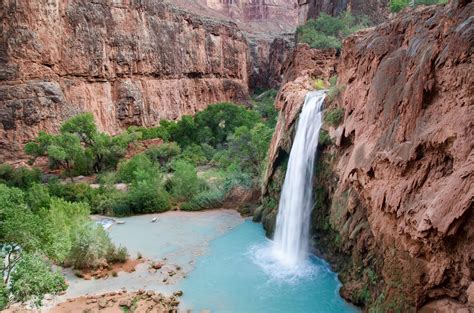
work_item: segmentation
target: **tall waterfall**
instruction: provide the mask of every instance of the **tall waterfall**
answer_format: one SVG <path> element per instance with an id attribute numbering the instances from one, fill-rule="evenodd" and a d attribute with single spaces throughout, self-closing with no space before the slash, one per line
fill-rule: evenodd
<path id="1" fill-rule="evenodd" d="M 312 180 L 314 163 L 322 120 L 322 108 L 326 93 L 323 90 L 307 93 L 301 114 L 297 123 L 296 132 L 290 154 L 289 161 L 280 200 L 273 246 L 273 254 L 280 262 L 289 267 L 295 267 L 305 260 L 308 253 L 310 217 L 313 204 Z"/>

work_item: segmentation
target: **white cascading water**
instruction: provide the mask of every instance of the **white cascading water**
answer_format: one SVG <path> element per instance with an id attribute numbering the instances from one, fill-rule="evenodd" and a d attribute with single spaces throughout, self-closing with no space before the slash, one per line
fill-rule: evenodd
<path id="1" fill-rule="evenodd" d="M 250 252 L 252 260 L 258 265 L 271 277 L 279 281 L 296 281 L 301 278 L 307 279 L 316 274 L 317 269 L 308 258 L 309 244 L 309 235 L 310 217 L 313 204 L 312 183 L 313 171 L 320 130 L 322 125 L 322 107 L 326 95 L 325 91 L 316 91 L 307 93 L 302 111 L 297 123 L 295 136 L 291 150 L 287 169 L 280 200 L 275 232 L 273 241 L 261 247 L 257 246 L 252 248 Z"/>
<path id="2" fill-rule="evenodd" d="M 314 162 L 318 143 L 320 129 L 322 125 L 322 108 L 325 96 L 324 90 L 307 93 L 303 108 L 299 118 L 293 143 L 291 150 L 286 174 L 281 195 L 274 238 L 273 253 L 283 264 L 289 267 L 294 267 L 305 261 L 308 255 L 310 217 L 313 204 L 312 183 Z"/>

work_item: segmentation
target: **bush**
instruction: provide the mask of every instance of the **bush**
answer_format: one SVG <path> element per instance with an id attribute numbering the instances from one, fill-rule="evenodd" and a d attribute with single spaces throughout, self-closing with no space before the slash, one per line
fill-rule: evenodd
<path id="1" fill-rule="evenodd" d="M 40 305 L 42 300 L 46 294 L 56 294 L 63 291 L 67 288 L 64 278 L 59 271 L 52 271 L 50 263 L 46 262 L 43 258 L 38 255 L 34 255 L 26 254 L 18 264 L 11 278 L 11 291 L 15 299 L 22 302 L 30 300 L 34 300 L 37 305 Z"/>
<path id="2" fill-rule="evenodd" d="M 324 147 L 328 146 L 328 145 L 332 144 L 331 138 L 330 137 L 327 131 L 323 129 L 320 130 L 319 139 L 319 146 Z"/>
<path id="3" fill-rule="evenodd" d="M 175 163 L 175 171 L 173 175 L 169 180 L 170 191 L 175 200 L 179 202 L 184 201 L 190 199 L 199 192 L 202 185 L 202 183 L 197 175 L 197 171 L 194 165 L 185 161 L 179 160 Z"/>
<path id="4" fill-rule="evenodd" d="M 336 108 L 329 110 L 325 113 L 324 117 L 324 121 L 328 124 L 335 127 L 339 125 L 343 119 L 344 117 L 344 110 L 341 108 Z"/>
<path id="5" fill-rule="evenodd" d="M 131 183 L 135 181 L 137 177 L 136 176 L 139 171 L 149 171 L 154 169 L 154 165 L 147 155 L 142 153 L 136 155 L 131 159 L 120 162 L 117 175 L 117 179 L 121 182 L 126 183 Z"/>
<path id="6" fill-rule="evenodd" d="M 6 308 L 8 304 L 9 301 L 8 296 L 8 290 L 4 282 L 3 283 L 3 279 L 0 279 L 0 310 L 2 310 Z"/>
<path id="7" fill-rule="evenodd" d="M 32 211 L 36 213 L 42 208 L 49 208 L 50 200 L 50 195 L 47 187 L 41 184 L 33 184 L 28 190 L 25 195 L 25 200 L 28 205 Z"/>
<path id="8" fill-rule="evenodd" d="M 114 189 L 109 191 L 98 199 L 98 203 L 95 211 L 100 214 L 110 215 L 117 216 L 127 216 L 133 213 L 129 203 L 128 194 L 123 192 L 118 191 Z"/>
<path id="9" fill-rule="evenodd" d="M 199 193 L 186 202 L 181 205 L 180 208 L 185 211 L 194 211 L 206 209 L 218 208 L 222 204 L 224 199 L 226 195 L 225 189 L 216 187 L 208 190 L 203 191 Z"/>
<path id="10" fill-rule="evenodd" d="M 146 156 L 154 163 L 159 163 L 161 167 L 168 163 L 174 158 L 181 154 L 181 148 L 176 143 L 172 142 L 173 143 L 164 143 L 159 146 L 154 146 L 145 151 Z"/>
<path id="11" fill-rule="evenodd" d="M 252 129 L 248 129 L 245 125 L 236 129 L 233 135 L 229 137 L 229 156 L 233 163 L 239 164 L 240 168 L 245 171 L 252 174 L 255 178 L 260 176 L 264 169 L 266 156 L 273 132 L 273 130 L 264 124 L 258 123 Z"/>
<path id="12" fill-rule="evenodd" d="M 90 223 L 88 219 L 89 213 L 89 206 L 83 203 L 71 203 L 57 198 L 51 200 L 50 206 L 48 211 L 42 213 L 43 217 L 42 221 L 43 227 L 43 231 L 40 237 L 42 250 L 49 258 L 57 263 L 62 263 L 66 261 L 70 255 L 74 240 L 75 231 L 83 225 Z"/>
<path id="13" fill-rule="evenodd" d="M 342 39 L 355 32 L 363 28 L 368 26 L 368 19 L 364 17 L 355 18 L 351 14 L 346 12 L 336 18 L 325 13 L 321 13 L 316 20 L 309 20 L 297 29 L 297 41 L 307 43 L 313 48 L 341 48 L 342 44 Z"/>
<path id="14" fill-rule="evenodd" d="M 106 257 L 107 261 L 113 263 L 124 263 L 128 260 L 129 256 L 128 252 L 126 248 L 127 247 L 120 246 L 120 247 L 112 249 L 109 251 Z"/>
<path id="15" fill-rule="evenodd" d="M 398 12 L 407 7 L 411 4 L 409 0 L 390 0 L 390 10 L 393 12 Z M 444 4 L 448 3 L 448 0 L 415 0 L 414 3 L 415 6 L 422 5 L 431 5 Z"/>
<path id="16" fill-rule="evenodd" d="M 332 102 L 340 93 L 344 91 L 345 87 L 345 86 L 337 84 L 337 76 L 335 75 L 331 77 L 329 81 L 330 82 L 330 86 L 328 91 L 327 96 L 328 101 Z"/>
<path id="17" fill-rule="evenodd" d="M 137 214 L 162 212 L 168 210 L 170 207 L 169 195 L 164 189 L 161 182 L 161 177 L 158 173 L 154 174 L 148 171 L 138 171 L 136 180 L 131 184 L 127 200 L 130 208 L 133 213 Z"/>
<path id="18" fill-rule="evenodd" d="M 317 90 L 319 90 L 326 89 L 326 85 L 324 81 L 325 80 L 319 79 L 315 79 L 313 82 L 313 88 Z"/>
<path id="19" fill-rule="evenodd" d="M 93 223 L 85 223 L 74 229 L 72 240 L 72 245 L 70 253 L 67 259 L 67 262 L 77 269 L 96 268 L 105 260 L 112 254 L 114 253 L 115 249 L 108 235 L 101 226 L 99 226 Z"/>
<path id="20" fill-rule="evenodd" d="M 274 104 L 278 91 L 273 89 L 271 89 L 264 92 L 257 96 L 253 97 L 252 102 L 253 106 L 253 110 L 259 113 L 261 119 L 265 121 L 268 127 L 274 128 L 277 122 L 278 112 L 275 107 Z"/>
<path id="21" fill-rule="evenodd" d="M 36 168 L 31 170 L 26 168 L 22 168 L 14 169 L 11 165 L 7 164 L 0 164 L 0 183 L 5 184 L 12 187 L 24 188 L 28 188 L 37 183 L 41 182 L 41 172 Z"/>
<path id="22" fill-rule="evenodd" d="M 187 162 L 196 166 L 206 164 L 208 160 L 206 156 L 202 147 L 202 146 L 194 144 L 191 144 L 185 148 L 183 152 L 180 156 L 179 159 L 183 160 Z"/>
<path id="23" fill-rule="evenodd" d="M 67 201 L 72 202 L 83 202 L 88 204 L 93 208 L 97 206 L 100 194 L 104 192 L 103 189 L 96 189 L 91 187 L 87 184 L 81 183 L 77 184 L 73 183 L 62 184 L 56 180 L 53 180 L 48 183 L 47 187 L 50 195 L 56 197 L 61 198 Z"/>

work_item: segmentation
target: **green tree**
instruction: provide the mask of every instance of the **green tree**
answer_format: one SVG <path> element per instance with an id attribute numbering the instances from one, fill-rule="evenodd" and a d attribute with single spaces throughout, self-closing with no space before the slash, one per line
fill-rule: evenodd
<path id="1" fill-rule="evenodd" d="M 21 258 L 21 251 L 33 251 L 37 250 L 39 246 L 38 235 L 41 231 L 41 220 L 24 204 L 24 194 L 20 189 L 8 187 L 0 184 L 0 241 L 2 248 L 2 257 L 7 261 L 1 264 L 4 281 L 8 282 L 13 269 Z"/>
<path id="2" fill-rule="evenodd" d="M 155 163 L 157 163 L 163 166 L 168 163 L 174 158 L 181 154 L 181 150 L 180 146 L 173 142 L 169 143 L 164 143 L 159 146 L 153 146 L 144 152 L 148 158 Z"/>
<path id="3" fill-rule="evenodd" d="M 352 16 L 349 12 L 345 12 L 336 18 L 325 13 L 321 13 L 317 19 L 309 20 L 297 29 L 297 41 L 308 43 L 313 48 L 342 48 L 342 39 L 355 32 L 369 25 L 368 19 L 362 16 L 356 17 Z"/>
<path id="4" fill-rule="evenodd" d="M 86 113 L 82 113 L 72 117 L 61 125 L 60 132 L 64 134 L 68 133 L 77 135 L 81 141 L 88 145 L 92 145 L 94 143 L 97 132 L 97 128 L 95 122 L 93 114 L 88 112 Z"/>
<path id="5" fill-rule="evenodd" d="M 142 153 L 136 155 L 129 160 L 121 161 L 118 167 L 118 172 L 117 179 L 122 182 L 127 183 L 131 183 L 136 180 L 137 175 L 138 171 L 147 171 L 152 170 L 156 167 L 146 154 Z"/>
<path id="6" fill-rule="evenodd" d="M 79 138 L 75 135 L 70 133 L 64 133 L 55 137 L 55 139 L 52 144 L 48 146 L 47 153 L 49 158 L 51 162 L 57 164 L 64 169 L 66 174 L 70 177 L 71 181 L 73 181 L 74 171 L 73 171 L 75 163 L 80 160 L 85 158 L 84 155 L 84 151 Z"/>
<path id="7" fill-rule="evenodd" d="M 265 160 L 273 130 L 261 122 L 256 125 L 251 130 L 244 126 L 237 128 L 233 135 L 229 139 L 229 143 L 230 155 L 233 156 L 234 161 L 238 163 L 241 167 L 257 177 L 261 174 L 264 168 Z"/>
<path id="8" fill-rule="evenodd" d="M 6 308 L 8 304 L 9 301 L 8 296 L 8 290 L 3 280 L 0 280 L 0 310 L 2 310 Z"/>
<path id="9" fill-rule="evenodd" d="M 202 185 L 197 175 L 196 167 L 192 164 L 182 160 L 177 160 L 174 165 L 175 171 L 173 175 L 170 179 L 170 190 L 172 195 L 176 201 L 184 201 L 191 198 L 200 191 L 200 187 Z"/>
<path id="10" fill-rule="evenodd" d="M 63 277 L 59 271 L 52 271 L 50 263 L 44 260 L 41 256 L 34 254 L 25 254 L 22 259 L 18 263 L 11 277 L 11 285 L 10 289 L 15 299 L 22 302 L 30 300 L 34 300 L 37 305 L 41 305 L 42 300 L 46 294 L 56 294 L 62 291 L 66 290 L 67 286 Z"/>

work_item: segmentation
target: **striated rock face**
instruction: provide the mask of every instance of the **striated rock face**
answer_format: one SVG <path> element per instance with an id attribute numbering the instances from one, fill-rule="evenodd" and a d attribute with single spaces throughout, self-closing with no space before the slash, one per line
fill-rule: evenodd
<path id="1" fill-rule="evenodd" d="M 340 181 L 337 193 L 351 187 L 360 202 L 354 208 L 354 213 L 347 212 L 346 218 L 365 207 L 370 230 L 384 262 L 381 273 L 387 282 L 393 280 L 398 268 L 402 271 L 417 268 L 403 290 L 410 293 L 407 297 L 417 307 L 429 300 L 447 296 L 465 301 L 467 288 L 473 279 L 474 239 L 474 220 L 473 216 L 474 180 L 474 66 L 471 61 L 474 42 L 474 3 L 458 7 L 453 6 L 421 8 L 398 17 L 390 23 L 350 38 L 345 43 L 339 69 L 340 83 L 347 86 L 341 104 L 345 111 L 343 137 L 351 143 L 338 165 Z M 397 255 L 396 265 L 392 260 L 394 247 Z"/>
<path id="2" fill-rule="evenodd" d="M 474 184 L 474 67 L 472 63 L 474 36 L 474 2 L 456 1 L 449 5 L 420 8 L 405 12 L 388 23 L 356 34 L 345 41 L 338 67 L 339 85 L 346 87 L 335 101 L 326 103 L 327 111 L 343 108 L 345 115 L 340 127 L 325 126 L 334 143 L 322 148 L 316 171 L 313 222 L 314 239 L 319 252 L 327 257 L 340 272 L 343 285 L 340 294 L 353 302 L 381 312 L 396 310 L 411 312 L 429 302 L 425 310 L 445 308 L 447 302 L 472 309 L 470 287 L 474 278 L 474 217 L 473 212 Z M 288 151 L 288 142 L 278 138 L 291 138 L 291 128 L 277 128 L 270 150 L 270 169 L 265 191 L 267 196 L 275 195 L 285 159 L 280 151 Z M 280 116 L 299 111 L 306 86 L 282 89 L 277 104 L 283 111 Z M 298 75 L 292 74 L 294 84 L 307 75 L 303 72 Z M 447 301 L 428 302 L 445 298 Z M 282 107 L 281 99 L 288 99 Z"/>
<path id="3" fill-rule="evenodd" d="M 294 32 L 298 23 L 298 5 L 297 0 L 245 0 L 241 1 L 219 0 L 165 0 L 187 10 L 203 16 L 227 20 L 235 22 L 243 32 L 249 44 L 249 86 L 251 91 L 279 87 L 282 77 L 281 68 L 288 54 L 292 50 L 294 41 Z"/>
<path id="4" fill-rule="evenodd" d="M 32 139 L 40 130 L 55 131 L 61 122 L 75 113 L 86 111 L 93 112 L 101 130 L 115 133 L 131 125 L 153 126 L 161 119 L 175 119 L 184 114 L 191 114 L 213 102 L 228 101 L 245 102 L 248 97 L 248 43 L 235 24 L 226 21 L 202 18 L 175 8 L 158 0 L 99 2 L 79 0 L 42 3 L 31 1 L 5 1 L 0 14 L 2 33 L 0 39 L 0 155 L 4 157 L 14 156 L 25 142 Z"/>
<path id="5" fill-rule="evenodd" d="M 336 16 L 345 11 L 349 11 L 354 15 L 365 15 L 372 21 L 377 24 L 388 20 L 389 12 L 387 8 L 389 3 L 389 0 L 338 0 L 334 1 L 322 0 L 299 0 L 299 19 L 300 23 L 304 23 L 307 20 L 317 18 L 321 12 L 323 12 L 332 16 Z"/>

